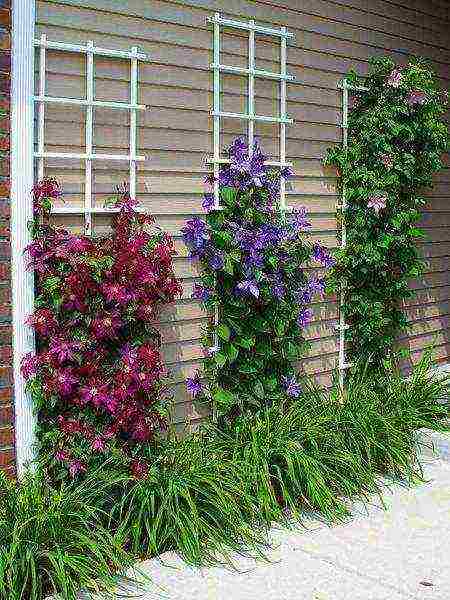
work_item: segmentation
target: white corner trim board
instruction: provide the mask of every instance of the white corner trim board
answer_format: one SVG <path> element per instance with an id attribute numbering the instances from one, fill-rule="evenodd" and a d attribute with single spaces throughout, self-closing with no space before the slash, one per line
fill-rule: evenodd
<path id="1" fill-rule="evenodd" d="M 26 270 L 24 249 L 31 240 L 27 225 L 32 216 L 32 205 L 31 190 L 34 179 L 33 165 L 34 91 L 34 48 L 35 4 L 34 0 L 12 0 L 12 54 L 11 111 L 11 263 L 14 395 L 16 450 L 16 457 L 18 476 L 22 475 L 33 456 L 35 437 L 35 421 L 30 399 L 25 390 L 25 383 L 20 371 L 20 363 L 24 354 L 34 349 L 34 336 L 32 330 L 24 322 L 28 314 L 32 312 L 34 299 L 33 274 Z"/>

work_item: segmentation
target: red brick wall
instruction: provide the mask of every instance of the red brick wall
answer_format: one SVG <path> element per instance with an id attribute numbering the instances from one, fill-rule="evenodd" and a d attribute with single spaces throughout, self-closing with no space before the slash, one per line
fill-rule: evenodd
<path id="1" fill-rule="evenodd" d="M 11 15 L 10 0 L 0 0 L 0 469 L 6 470 L 12 474 L 14 470 L 14 433 L 13 422 L 14 418 L 13 403 L 12 370 L 12 335 L 11 318 L 10 249 L 9 170 L 10 166 L 9 157 L 10 125 L 9 121 L 10 101 L 11 43 Z"/>

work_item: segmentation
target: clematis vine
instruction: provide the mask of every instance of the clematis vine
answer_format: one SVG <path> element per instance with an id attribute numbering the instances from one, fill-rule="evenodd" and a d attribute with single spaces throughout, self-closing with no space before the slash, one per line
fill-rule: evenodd
<path id="1" fill-rule="evenodd" d="M 400 67 L 387 57 L 370 59 L 368 74 L 363 77 L 354 72 L 347 74 L 347 82 L 360 90 L 355 93 L 359 101 L 351 107 L 348 117 L 348 147 L 329 148 L 326 164 L 335 167 L 340 173 L 339 186 L 345 191 L 347 203 L 345 214 L 346 232 L 346 246 L 337 252 L 337 262 L 328 274 L 328 289 L 336 292 L 344 286 L 346 291 L 342 310 L 349 327 L 345 332 L 346 351 L 351 362 L 375 373 L 382 372 L 387 358 L 396 360 L 399 335 L 405 333 L 409 325 L 405 308 L 414 292 L 410 282 L 424 271 L 424 260 L 417 242 L 424 235 L 419 226 L 423 204 L 423 192 L 432 186 L 434 173 L 442 167 L 442 155 L 449 152 L 450 140 L 445 115 L 448 110 L 448 97 L 443 96 L 441 83 L 427 61 L 415 59 Z"/>
<path id="2" fill-rule="evenodd" d="M 111 454 L 136 476 L 147 472 L 150 455 L 166 422 L 165 370 L 160 351 L 160 335 L 154 326 L 159 310 L 182 293 L 171 263 L 174 252 L 172 239 L 155 227 L 150 216 L 135 210 L 136 202 L 125 187 L 116 201 L 111 234 L 100 238 L 76 236 L 50 223 L 51 203 L 62 194 L 56 181 L 47 179 L 33 187 L 35 210 L 32 228 L 34 239 L 27 249 L 30 269 L 35 269 L 37 282 L 36 309 L 26 322 L 37 334 L 37 351 L 22 358 L 22 373 L 38 411 L 40 452 L 51 476 L 75 478 L 98 466 Z M 207 228 L 200 221 L 191 228 L 192 239 L 201 247 L 200 239 Z"/>
<path id="3" fill-rule="evenodd" d="M 193 298 L 208 303 L 208 308 L 215 308 L 217 317 L 211 324 L 204 341 L 204 384 L 198 374 L 185 382 L 191 396 L 211 399 L 221 419 L 229 419 L 243 410 L 257 410 L 279 397 L 299 397 L 300 389 L 293 374 L 293 365 L 309 347 L 304 331 L 312 318 L 312 311 L 305 305 L 324 293 L 324 280 L 309 276 L 305 266 L 316 260 L 325 271 L 335 263 L 329 251 L 321 245 L 308 243 L 307 234 L 311 226 L 305 207 L 300 206 L 285 215 L 280 209 L 280 185 L 282 180 L 294 176 L 290 168 L 277 169 L 267 165 L 265 155 L 257 141 L 251 149 L 245 139 L 237 138 L 226 151 L 231 162 L 222 164 L 216 181 L 213 175 L 206 177 L 207 189 L 204 207 L 208 212 L 204 220 L 196 218 L 188 220 L 181 231 L 191 258 L 199 262 L 202 284 L 194 285 Z M 211 196 L 211 188 L 218 182 L 221 210 L 215 210 Z"/>

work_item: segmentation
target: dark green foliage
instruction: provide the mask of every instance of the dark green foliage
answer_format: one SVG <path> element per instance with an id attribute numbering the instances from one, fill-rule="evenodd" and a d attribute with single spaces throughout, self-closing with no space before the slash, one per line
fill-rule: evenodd
<path id="1" fill-rule="evenodd" d="M 348 127 L 348 150 L 338 146 L 329 150 L 325 163 L 337 167 L 348 204 L 345 217 L 347 229 L 347 247 L 337 253 L 337 264 L 330 274 L 330 287 L 334 292 L 343 284 L 346 290 L 345 316 L 350 328 L 346 335 L 352 357 L 370 359 L 372 368 L 379 368 L 384 357 L 390 352 L 399 333 L 407 327 L 407 319 L 401 303 L 413 294 L 408 283 L 422 273 L 423 261 L 416 243 L 425 234 L 417 225 L 421 218 L 421 209 L 425 202 L 421 195 L 424 189 L 432 185 L 432 175 L 442 167 L 441 155 L 449 149 L 448 127 L 443 119 L 448 103 L 447 96 L 440 91 L 436 76 L 427 64 L 417 60 L 400 69 L 388 58 L 372 59 L 367 79 L 360 78 L 353 71 L 346 77 L 349 83 L 368 87 L 368 91 L 356 92 L 354 104 L 349 114 Z"/>

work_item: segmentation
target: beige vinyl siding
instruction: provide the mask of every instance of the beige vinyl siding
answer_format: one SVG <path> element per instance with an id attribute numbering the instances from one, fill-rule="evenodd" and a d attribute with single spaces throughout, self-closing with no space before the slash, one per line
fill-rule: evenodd
<path id="1" fill-rule="evenodd" d="M 186 399 L 183 380 L 201 365 L 200 338 L 206 315 L 190 297 L 197 274 L 188 261 L 179 233 L 185 219 L 200 212 L 206 156 L 212 153 L 212 124 L 209 114 L 212 103 L 212 33 L 205 19 L 215 11 L 237 19 L 253 18 L 264 25 L 286 26 L 297 36 L 288 46 L 288 71 L 297 77 L 295 84 L 288 84 L 288 112 L 296 122 L 287 128 L 287 153 L 297 172 L 288 194 L 289 205 L 307 206 L 313 226 L 312 237 L 331 247 L 336 246 L 336 174 L 323 168 L 322 159 L 329 145 L 340 142 L 341 97 L 336 84 L 351 66 L 365 73 L 369 56 L 385 53 L 402 63 L 415 53 L 430 58 L 442 79 L 444 87 L 450 87 L 450 13 L 446 2 L 418 0 L 272 0 L 188 0 L 159 1 L 155 0 L 46 0 L 37 2 L 37 30 L 54 40 L 77 43 L 92 40 L 102 47 L 128 49 L 135 44 L 152 59 L 140 68 L 140 102 L 150 106 L 144 114 L 139 114 L 138 152 L 149 157 L 138 169 L 138 196 L 160 225 L 175 236 L 178 254 L 173 263 L 183 285 L 183 297 L 162 313 L 160 327 L 163 334 L 165 358 L 174 376 L 175 422 L 182 422 L 186 413 L 193 422 L 201 417 Z M 450 351 L 449 327 L 450 303 L 449 261 L 450 253 L 450 161 L 446 159 L 446 168 L 437 178 L 422 220 L 429 238 L 421 244 L 428 263 L 423 279 L 412 284 L 418 294 L 406 304 L 411 324 L 410 334 L 401 341 L 417 357 L 426 345 L 434 345 L 439 361 L 447 361 Z M 309 373 L 315 373 L 320 382 L 328 384 L 336 362 L 336 301 L 329 298 L 314 305 L 315 319 L 308 331 L 312 350 L 301 366 Z M 48 151 L 80 152 L 84 143 L 84 110 L 75 107 L 47 106 L 46 147 Z M 47 69 L 48 95 L 84 97 L 84 59 L 77 54 L 48 53 Z M 127 112 L 95 109 L 95 151 L 107 153 L 126 153 L 128 145 L 128 118 Z M 129 68 L 126 61 L 95 58 L 97 100 L 128 100 Z M 64 184 L 67 204 L 82 206 L 84 186 L 83 166 L 77 161 L 47 161 L 47 173 L 58 178 Z M 127 166 L 104 162 L 95 163 L 94 202 L 100 206 L 115 185 L 127 177 Z M 246 77 L 222 75 L 224 111 L 245 112 Z M 230 31 L 222 37 L 222 63 L 246 67 L 247 42 L 244 32 Z M 256 79 L 256 113 L 277 115 L 277 84 Z M 278 48 L 273 39 L 257 36 L 256 57 L 257 68 L 278 71 Z M 267 151 L 277 155 L 277 126 L 257 124 L 256 133 Z M 223 119 L 223 144 L 229 143 L 246 126 L 235 120 Z M 57 216 L 59 223 L 79 229 L 83 221 L 77 217 Z M 101 233 L 108 225 L 108 217 L 95 216 L 94 230 Z"/>

